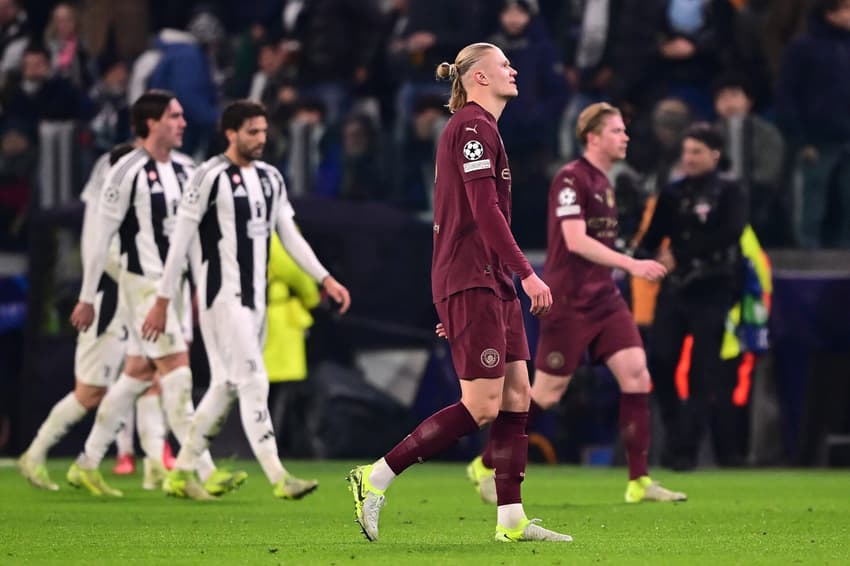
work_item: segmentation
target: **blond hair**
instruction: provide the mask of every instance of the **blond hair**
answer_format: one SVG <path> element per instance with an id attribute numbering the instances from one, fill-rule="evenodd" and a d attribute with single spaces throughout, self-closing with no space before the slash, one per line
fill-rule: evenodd
<path id="1" fill-rule="evenodd" d="M 491 49 L 498 49 L 494 44 L 480 42 L 471 44 L 463 48 L 457 55 L 454 63 L 443 62 L 438 65 L 436 71 L 436 78 L 443 80 L 452 80 L 452 88 L 450 100 L 447 106 L 453 114 L 467 103 L 467 92 L 461 81 L 465 74 Z"/>
<path id="2" fill-rule="evenodd" d="M 592 132 L 598 134 L 604 125 L 606 119 L 610 116 L 622 116 L 619 109 L 605 102 L 601 102 L 592 104 L 584 109 L 579 115 L 576 127 L 576 137 L 582 144 L 587 145 L 587 135 Z"/>

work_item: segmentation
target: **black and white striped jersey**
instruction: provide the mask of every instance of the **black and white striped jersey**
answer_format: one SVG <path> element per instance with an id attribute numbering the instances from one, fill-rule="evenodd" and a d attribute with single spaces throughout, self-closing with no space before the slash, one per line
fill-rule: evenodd
<path id="1" fill-rule="evenodd" d="M 198 167 L 183 194 L 168 264 L 160 284 L 160 296 L 172 297 L 174 289 L 174 279 L 183 263 L 172 266 L 172 254 L 175 263 L 182 262 L 190 243 L 197 236 L 201 250 L 201 264 L 198 285 L 198 298 L 203 308 L 210 308 L 215 300 L 234 300 L 251 309 L 264 309 L 266 304 L 268 255 L 272 228 L 276 228 L 295 261 L 319 282 L 328 274 L 296 229 L 293 221 L 294 211 L 287 197 L 284 181 L 278 170 L 265 162 L 255 161 L 245 167 L 239 167 L 222 154 L 212 158 Z"/>
<path id="2" fill-rule="evenodd" d="M 173 151 L 170 162 L 157 162 L 144 149 L 140 148 L 129 153 L 114 164 L 108 173 L 100 202 L 100 214 L 110 219 L 120 221 L 119 234 L 124 266 L 129 272 L 156 280 L 161 276 L 168 249 L 169 240 L 184 187 L 194 168 L 193 162 L 186 156 Z"/>

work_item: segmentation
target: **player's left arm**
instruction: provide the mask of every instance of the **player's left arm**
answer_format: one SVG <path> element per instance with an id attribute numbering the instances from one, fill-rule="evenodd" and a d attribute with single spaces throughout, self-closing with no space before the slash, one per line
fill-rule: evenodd
<path id="1" fill-rule="evenodd" d="M 322 285 L 323 290 L 340 305 L 339 313 L 345 313 L 350 308 L 351 300 L 349 290 L 336 280 L 320 262 L 312 248 L 298 229 L 294 220 L 294 211 L 286 196 L 285 190 L 281 197 L 282 201 L 276 219 L 276 229 L 285 250 L 301 269 Z"/>

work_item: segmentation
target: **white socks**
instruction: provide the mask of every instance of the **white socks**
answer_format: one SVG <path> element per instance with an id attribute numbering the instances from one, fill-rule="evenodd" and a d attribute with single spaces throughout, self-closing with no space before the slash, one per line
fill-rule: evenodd
<path id="1" fill-rule="evenodd" d="M 522 503 L 515 503 L 506 505 L 498 506 L 497 511 L 497 524 L 505 528 L 512 529 L 517 528 L 522 521 L 526 519 Z"/>
<path id="2" fill-rule="evenodd" d="M 161 375 L 160 381 L 161 385 L 161 398 L 169 426 L 179 441 L 182 447 L 188 441 L 194 413 L 194 408 L 192 400 L 192 376 L 190 368 L 186 366 L 181 366 L 168 373 Z M 215 469 L 212 459 L 207 450 L 197 459 L 197 470 L 201 479 L 205 481 Z"/>
<path id="3" fill-rule="evenodd" d="M 181 446 L 175 465 L 176 469 L 190 471 L 196 469 L 199 458 L 207 451 L 210 439 L 214 437 L 219 431 L 224 422 L 235 399 L 235 393 L 230 391 L 225 383 L 220 384 L 213 382 L 200 402 L 196 410 L 189 436 Z"/>
<path id="4" fill-rule="evenodd" d="M 382 491 L 388 488 L 392 481 L 395 479 L 396 475 L 388 465 L 383 457 L 373 464 L 373 467 L 368 479 L 370 484 L 375 488 Z"/>
<path id="5" fill-rule="evenodd" d="M 36 435 L 26 452 L 30 459 L 37 464 L 43 463 L 46 459 L 48 451 L 63 438 L 69 429 L 83 418 L 88 412 L 85 408 L 77 399 L 73 391 L 56 403 L 39 429 Z"/>
<path id="6" fill-rule="evenodd" d="M 124 420 L 138 397 L 144 393 L 150 386 L 152 382 L 139 380 L 122 373 L 114 385 L 109 388 L 98 409 L 96 418 L 85 444 L 84 451 L 77 460 L 80 466 L 87 469 L 94 469 L 98 467 L 106 452 L 116 435 L 124 425 Z"/>
<path id="7" fill-rule="evenodd" d="M 134 410 L 131 408 L 130 412 L 125 417 L 124 422 L 124 426 L 119 432 L 116 437 L 116 445 L 118 455 L 124 455 L 125 454 L 134 455 L 134 446 L 135 418 Z"/>
<path id="8" fill-rule="evenodd" d="M 269 385 L 267 375 L 263 372 L 244 377 L 246 382 L 239 385 L 239 397 L 240 413 L 243 429 L 248 439 L 253 452 L 270 482 L 274 485 L 285 476 L 286 471 L 281 462 L 278 454 L 275 436 L 268 408 L 268 397 Z"/>
<path id="9" fill-rule="evenodd" d="M 136 401 L 136 420 L 140 443 L 147 457 L 156 461 L 161 461 L 163 452 L 166 432 L 164 418 L 158 395 L 143 395 Z"/>

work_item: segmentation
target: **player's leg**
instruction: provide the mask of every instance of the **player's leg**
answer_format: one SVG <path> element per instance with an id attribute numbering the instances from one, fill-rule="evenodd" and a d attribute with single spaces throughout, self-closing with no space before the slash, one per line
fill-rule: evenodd
<path id="1" fill-rule="evenodd" d="M 136 400 L 135 408 L 137 429 L 141 446 L 146 455 L 143 465 L 143 489 L 150 490 L 159 489 L 165 478 L 166 467 L 163 458 L 166 431 L 164 415 L 160 402 L 160 395 L 161 391 L 157 374 L 155 373 L 152 385 L 145 393 Z"/>
<path id="2" fill-rule="evenodd" d="M 626 501 L 632 503 L 643 501 L 683 501 L 688 498 L 684 493 L 668 490 L 650 478 L 648 468 L 648 456 L 651 432 L 650 428 L 651 420 L 649 400 L 651 381 L 646 365 L 646 358 L 643 348 L 631 347 L 619 351 L 608 359 L 607 364 L 619 383 L 621 391 L 619 420 L 621 439 L 626 454 L 629 471 L 629 480 L 625 494 Z"/>
<path id="3" fill-rule="evenodd" d="M 545 318 L 541 320 L 537 351 L 534 363 L 535 369 L 535 378 L 532 387 L 528 413 L 527 430 L 543 412 L 557 404 L 568 388 L 572 375 L 579 366 L 585 351 L 596 329 L 583 320 L 575 320 L 565 315 L 555 318 Z M 467 475 L 475 484 L 482 501 L 495 504 L 497 499 L 494 480 L 494 465 L 492 459 L 492 444 L 489 440 L 493 436 L 488 436 L 488 442 L 483 453 L 467 466 Z"/>
<path id="4" fill-rule="evenodd" d="M 84 384 L 78 379 L 73 390 L 54 405 L 47 417 L 40 427 L 34 439 L 19 460 L 18 465 L 21 472 L 33 486 L 53 491 L 59 490 L 59 486 L 50 479 L 45 463 L 49 450 L 63 438 L 71 427 L 81 420 L 88 412 L 97 407 L 107 390 L 106 386 L 97 386 Z"/>
<path id="5" fill-rule="evenodd" d="M 247 474 L 241 471 L 229 472 L 217 469 L 204 479 L 203 486 L 194 478 L 194 472 L 198 467 L 198 462 L 207 454 L 210 441 L 218 434 L 237 396 L 236 383 L 228 377 L 232 343 L 231 335 L 243 330 L 220 305 L 214 305 L 212 309 L 199 310 L 199 321 L 210 369 L 210 385 L 197 407 L 188 436 L 182 440 L 173 470 L 169 474 L 162 488 L 170 495 L 204 500 L 206 495 L 222 495 L 239 487 L 247 478 Z"/>
<path id="6" fill-rule="evenodd" d="M 498 542 L 534 541 L 569 542 L 573 537 L 546 529 L 526 517 L 522 503 L 521 486 L 525 476 L 528 453 L 527 423 L 531 392 L 526 361 L 529 357 L 527 341 L 524 330 L 519 300 L 503 304 L 503 328 L 506 338 L 506 374 L 500 411 L 491 428 L 492 458 L 495 470 L 495 484 L 497 495 L 497 524 L 495 537 Z"/>
<path id="7" fill-rule="evenodd" d="M 153 368 L 145 357 L 135 355 L 131 346 L 125 363 L 124 370 L 114 385 L 110 387 L 100 404 L 94 424 L 85 443 L 83 451 L 68 471 L 67 478 L 70 484 L 76 487 L 84 487 L 95 495 L 107 495 L 120 496 L 121 492 L 110 487 L 104 482 L 98 468 L 109 447 L 124 424 L 124 420 L 138 397 L 147 390 L 153 377 Z"/>
<path id="8" fill-rule="evenodd" d="M 602 330 L 592 344 L 593 358 L 604 360 L 618 382 L 621 391 L 620 400 L 619 425 L 622 443 L 626 454 L 629 473 L 629 481 L 625 495 L 626 502 L 653 501 L 682 501 L 686 499 L 685 494 L 668 490 L 651 480 L 648 471 L 648 459 L 651 431 L 651 423 L 649 397 L 652 386 L 643 343 L 631 313 L 624 308 L 608 316 L 602 324 Z"/>
<path id="9" fill-rule="evenodd" d="M 116 463 L 112 471 L 114 475 L 132 475 L 135 471 L 134 437 L 135 435 L 135 423 L 137 416 L 132 408 L 124 422 L 124 426 L 119 432 L 116 437 L 116 451 L 117 449 Z"/>
<path id="10" fill-rule="evenodd" d="M 445 408 L 428 418 L 383 457 L 370 465 L 354 468 L 349 474 L 349 487 L 355 499 L 355 516 L 368 540 L 376 540 L 378 536 L 378 516 L 384 501 L 384 493 L 396 476 L 414 463 L 423 462 L 451 446 L 460 438 L 475 431 L 496 418 L 501 402 L 505 368 L 505 339 L 502 303 L 489 289 L 473 289 L 453 295 L 436 306 L 440 319 L 444 324 L 452 354 L 453 364 L 461 381 L 462 401 Z"/>

